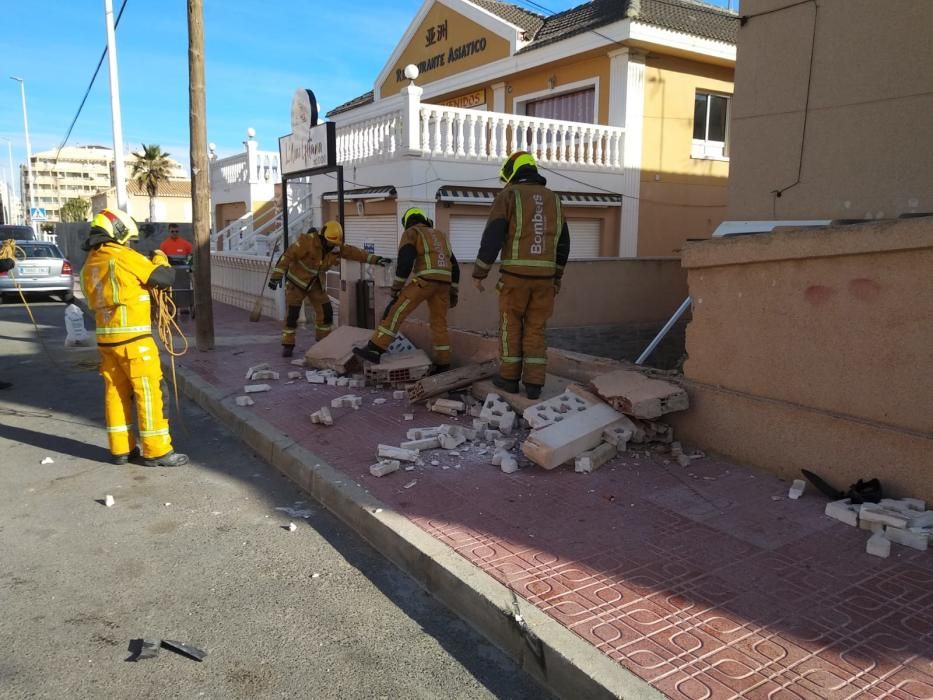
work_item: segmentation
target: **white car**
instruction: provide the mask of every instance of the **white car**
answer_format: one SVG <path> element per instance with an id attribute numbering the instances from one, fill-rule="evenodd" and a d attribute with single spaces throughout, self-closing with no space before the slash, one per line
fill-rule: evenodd
<path id="1" fill-rule="evenodd" d="M 20 289 L 25 293 L 46 293 L 55 294 L 62 297 L 73 292 L 74 286 L 74 277 L 72 265 L 65 257 L 56 244 L 50 242 L 19 240 L 16 244 L 16 266 L 8 272 L 0 272 L 0 296 L 5 301 L 18 299 Z"/>

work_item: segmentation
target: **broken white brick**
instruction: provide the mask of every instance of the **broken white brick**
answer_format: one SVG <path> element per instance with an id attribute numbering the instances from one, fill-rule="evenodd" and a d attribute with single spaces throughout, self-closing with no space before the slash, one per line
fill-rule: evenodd
<path id="1" fill-rule="evenodd" d="M 325 382 L 326 380 L 327 385 L 332 386 L 337 386 L 338 377 L 334 376 L 327 376 Z"/>
<path id="2" fill-rule="evenodd" d="M 448 450 L 453 450 L 466 441 L 466 437 L 459 433 L 453 434 L 443 433 L 437 436 L 441 448 Z"/>
<path id="3" fill-rule="evenodd" d="M 437 460 L 433 460 L 429 463 L 433 466 L 437 466 L 441 463 Z"/>
<path id="4" fill-rule="evenodd" d="M 287 527 L 288 532 L 293 532 L 297 530 L 297 526 L 292 522 L 290 522 Z"/>
<path id="5" fill-rule="evenodd" d="M 430 437 L 428 438 L 418 439 L 401 443 L 400 447 L 403 449 L 416 450 L 425 450 L 440 449 L 440 443 L 438 437 Z"/>
<path id="6" fill-rule="evenodd" d="M 509 455 L 508 451 L 500 449 L 494 452 L 491 459 L 491 464 L 495 466 L 500 466 L 503 459 Z"/>
<path id="7" fill-rule="evenodd" d="M 897 511 L 885 508 L 878 504 L 866 503 L 862 505 L 860 512 L 860 518 L 870 522 L 878 522 L 890 527 L 905 529 L 909 521 L 909 517 Z"/>
<path id="8" fill-rule="evenodd" d="M 236 396 L 235 401 L 236 405 L 242 407 L 250 406 L 255 404 L 255 401 L 250 397 L 245 395 L 243 396 Z"/>
<path id="9" fill-rule="evenodd" d="M 291 365 L 296 366 L 304 366 L 304 359 L 295 359 L 290 362 Z"/>
<path id="10" fill-rule="evenodd" d="M 463 412 L 466 408 L 465 404 L 461 401 L 439 398 L 434 401 L 432 405 L 451 409 L 458 412 Z"/>
<path id="11" fill-rule="evenodd" d="M 349 381 L 351 381 L 346 377 L 338 377 L 336 380 L 336 386 L 341 387 L 346 387 L 349 385 Z"/>
<path id="12" fill-rule="evenodd" d="M 403 420 L 406 421 L 412 421 L 414 418 L 414 414 L 408 413 L 404 414 L 403 415 Z"/>
<path id="13" fill-rule="evenodd" d="M 400 466 L 400 462 L 397 460 L 382 460 L 370 466 L 369 469 L 370 474 L 375 477 L 381 477 L 399 470 Z"/>
<path id="14" fill-rule="evenodd" d="M 533 405 L 523 411 L 522 416 L 532 429 L 538 429 L 546 427 L 556 422 L 560 422 L 570 413 L 584 410 L 594 403 L 570 391 L 564 391 L 562 394 Z"/>
<path id="15" fill-rule="evenodd" d="M 632 439 L 634 432 L 625 425 L 618 424 L 609 427 L 603 431 L 602 437 L 603 441 L 613 445 L 620 451 L 625 451 L 628 441 Z M 677 446 L 676 453 L 672 444 L 672 455 L 676 457 L 681 452 L 679 443 L 675 443 Z"/>
<path id="16" fill-rule="evenodd" d="M 843 499 L 827 503 L 823 512 L 827 516 L 854 527 L 858 525 L 859 513 L 859 506 L 851 504 L 851 499 Z"/>
<path id="17" fill-rule="evenodd" d="M 499 430 L 489 429 L 484 432 L 484 439 L 488 442 L 494 441 L 503 437 L 503 434 Z"/>
<path id="18" fill-rule="evenodd" d="M 413 480 L 405 484 L 403 488 L 408 489 L 409 489 L 415 486 L 417 482 L 417 480 Z"/>
<path id="19" fill-rule="evenodd" d="M 270 370 L 261 370 L 253 373 L 251 379 L 256 380 L 278 380 L 280 376 L 278 372 Z"/>
<path id="20" fill-rule="evenodd" d="M 455 410 L 442 405 L 438 405 L 437 403 L 433 403 L 429 406 L 429 410 L 432 412 L 453 417 L 459 416 L 459 412 Z"/>
<path id="21" fill-rule="evenodd" d="M 420 453 L 416 450 L 411 450 L 383 444 L 377 445 L 377 456 L 381 459 L 392 459 L 402 461 L 413 462 L 417 461 Z"/>
<path id="22" fill-rule="evenodd" d="M 904 513 L 909 516 L 914 515 L 918 512 L 923 512 L 925 508 L 925 502 L 919 499 L 898 499 L 882 498 L 878 505 L 893 510 Z"/>
<path id="23" fill-rule="evenodd" d="M 443 427 L 438 427 L 434 428 L 414 428 L 408 430 L 406 436 L 408 440 L 417 440 L 431 437 L 435 437 L 441 433 Z"/>
<path id="24" fill-rule="evenodd" d="M 928 547 L 929 542 L 928 535 L 915 533 L 899 528 L 886 527 L 884 533 L 887 539 L 894 543 L 909 547 L 919 551 L 926 551 Z"/>
<path id="25" fill-rule="evenodd" d="M 518 464 L 514 457 L 510 455 L 506 455 L 502 460 L 499 466 L 502 472 L 508 474 L 514 473 L 519 469 Z"/>
<path id="26" fill-rule="evenodd" d="M 251 393 L 257 393 L 266 392 L 271 390 L 271 386 L 268 384 L 255 384 L 253 385 L 248 385 L 244 386 L 244 392 L 248 394 Z"/>
<path id="27" fill-rule="evenodd" d="M 874 533 L 868 540 L 866 546 L 866 552 L 871 555 L 883 558 L 886 558 L 890 555 L 891 543 L 882 533 Z"/>
<path id="28" fill-rule="evenodd" d="M 677 461 L 680 466 L 685 468 L 690 466 L 692 462 L 691 458 L 687 455 L 681 453 L 677 455 Z"/>
<path id="29" fill-rule="evenodd" d="M 617 450 L 615 446 L 604 442 L 592 450 L 583 453 L 575 458 L 575 471 L 579 473 L 590 473 L 602 466 L 616 456 Z"/>
<path id="30" fill-rule="evenodd" d="M 354 379 L 351 378 L 348 383 L 348 388 L 363 388 L 365 384 L 362 380 Z"/>
<path id="31" fill-rule="evenodd" d="M 317 372 L 308 371 L 304 374 L 308 383 L 317 384 L 325 384 L 326 378 L 322 375 Z"/>
<path id="32" fill-rule="evenodd" d="M 378 397 L 373 400 L 373 405 L 382 405 L 386 403 L 387 401 L 388 400 L 382 397 Z"/>
<path id="33" fill-rule="evenodd" d="M 499 431 L 506 435 L 510 435 L 514 427 L 517 416 L 513 411 L 510 411 L 500 418 L 497 425 Z"/>
<path id="34" fill-rule="evenodd" d="M 926 510 L 926 503 L 924 500 L 915 498 L 902 498 L 901 501 L 905 503 L 913 510 L 920 511 L 922 512 Z"/>
<path id="35" fill-rule="evenodd" d="M 481 433 L 486 431 L 489 425 L 487 421 L 481 420 L 483 419 L 474 418 L 472 424 L 474 429 Z"/>
<path id="36" fill-rule="evenodd" d="M 793 500 L 799 499 L 803 494 L 806 487 L 806 482 L 796 478 L 793 482 L 790 488 L 789 487 L 788 497 Z"/>
<path id="37" fill-rule="evenodd" d="M 53 459 L 49 457 L 44 457 L 40 462 L 41 465 L 46 465 L 53 464 L 54 460 Z"/>
<path id="38" fill-rule="evenodd" d="M 494 445 L 496 448 L 500 448 L 508 450 L 512 449 L 514 447 L 516 440 L 513 438 L 496 438 L 494 441 Z"/>
<path id="39" fill-rule="evenodd" d="M 884 532 L 884 526 L 880 523 L 867 521 L 859 518 L 858 525 L 859 529 L 865 530 L 871 532 Z"/>
<path id="40" fill-rule="evenodd" d="M 323 407 L 317 411 L 311 414 L 310 418 L 312 423 L 317 424 L 322 424 L 326 426 L 332 426 L 334 421 L 330 411 L 328 407 Z"/>
<path id="41" fill-rule="evenodd" d="M 252 379 L 255 372 L 271 369 L 269 363 L 262 363 L 251 367 L 247 371 L 245 377 L 246 381 Z"/>
<path id="42" fill-rule="evenodd" d="M 407 393 L 403 390 L 393 390 L 393 399 L 398 400 L 402 400 L 407 398 Z"/>
<path id="43" fill-rule="evenodd" d="M 107 507 L 111 507 L 115 504 L 115 500 L 113 496 L 109 494 L 106 494 L 104 500 L 104 505 Z"/>
<path id="44" fill-rule="evenodd" d="M 356 409 L 360 407 L 362 403 L 362 398 L 352 394 L 346 394 L 331 400 L 331 408 L 352 408 Z"/>
<path id="45" fill-rule="evenodd" d="M 302 375 L 302 373 L 298 371 L 289 371 L 287 375 L 289 379 L 300 379 Z"/>
<path id="46" fill-rule="evenodd" d="M 933 527 L 933 510 L 929 511 L 919 512 L 909 515 L 910 519 L 908 525 L 912 528 L 925 528 Z"/>

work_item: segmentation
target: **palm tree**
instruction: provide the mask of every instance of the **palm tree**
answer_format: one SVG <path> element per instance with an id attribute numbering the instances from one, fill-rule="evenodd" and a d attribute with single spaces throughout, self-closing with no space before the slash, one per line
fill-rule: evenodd
<path id="1" fill-rule="evenodd" d="M 150 211 L 149 222 L 155 222 L 155 199 L 160 185 L 168 181 L 172 166 L 168 153 L 163 152 L 160 146 L 155 144 L 146 145 L 142 143 L 142 152 L 135 152 L 131 155 L 136 159 L 132 164 L 131 176 L 134 182 L 145 188 L 149 196 Z"/>

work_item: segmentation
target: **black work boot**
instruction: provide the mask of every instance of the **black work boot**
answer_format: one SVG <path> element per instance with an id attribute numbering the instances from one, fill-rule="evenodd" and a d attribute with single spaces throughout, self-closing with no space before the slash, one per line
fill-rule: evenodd
<path id="1" fill-rule="evenodd" d="M 516 394 L 519 390 L 519 382 L 515 380 L 506 379 L 497 374 L 492 380 L 494 385 L 499 388 L 508 393 Z"/>
<path id="2" fill-rule="evenodd" d="M 430 375 L 435 375 L 444 373 L 450 371 L 451 368 L 449 364 L 443 365 L 436 365 Z"/>
<path id="3" fill-rule="evenodd" d="M 135 447 L 130 453 L 117 455 L 113 455 L 112 460 L 115 465 L 123 465 L 132 460 L 137 460 L 140 456 L 140 451 L 138 447 Z"/>
<path id="4" fill-rule="evenodd" d="M 146 459 L 142 460 L 143 465 L 149 467 L 176 467 L 188 464 L 189 460 L 188 456 L 184 454 L 172 451 L 158 458 Z"/>
<path id="5" fill-rule="evenodd" d="M 294 345 L 282 345 L 282 356 L 287 358 L 293 356 L 294 349 Z"/>
<path id="6" fill-rule="evenodd" d="M 355 355 L 363 360 L 375 364 L 379 364 L 384 351 L 373 343 L 370 340 L 365 347 L 354 347 L 353 350 L 354 355 Z"/>
<path id="7" fill-rule="evenodd" d="M 541 385 L 529 384 L 525 383 L 525 389 L 526 395 L 529 399 L 536 400 L 540 398 L 542 392 L 543 386 Z"/>

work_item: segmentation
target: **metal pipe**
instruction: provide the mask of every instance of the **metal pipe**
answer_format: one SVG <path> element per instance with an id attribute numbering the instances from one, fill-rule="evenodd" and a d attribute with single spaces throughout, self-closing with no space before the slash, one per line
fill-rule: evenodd
<path id="1" fill-rule="evenodd" d="M 115 183 L 118 208 L 129 213 L 129 208 L 125 172 L 124 151 L 118 73 L 112 0 L 104 0 L 108 60 L 114 149 L 114 163 Z"/>
<path id="2" fill-rule="evenodd" d="M 688 296 L 647 347 L 634 363 L 637 365 L 642 365 L 654 351 L 671 329 L 692 304 L 692 297 Z"/>

